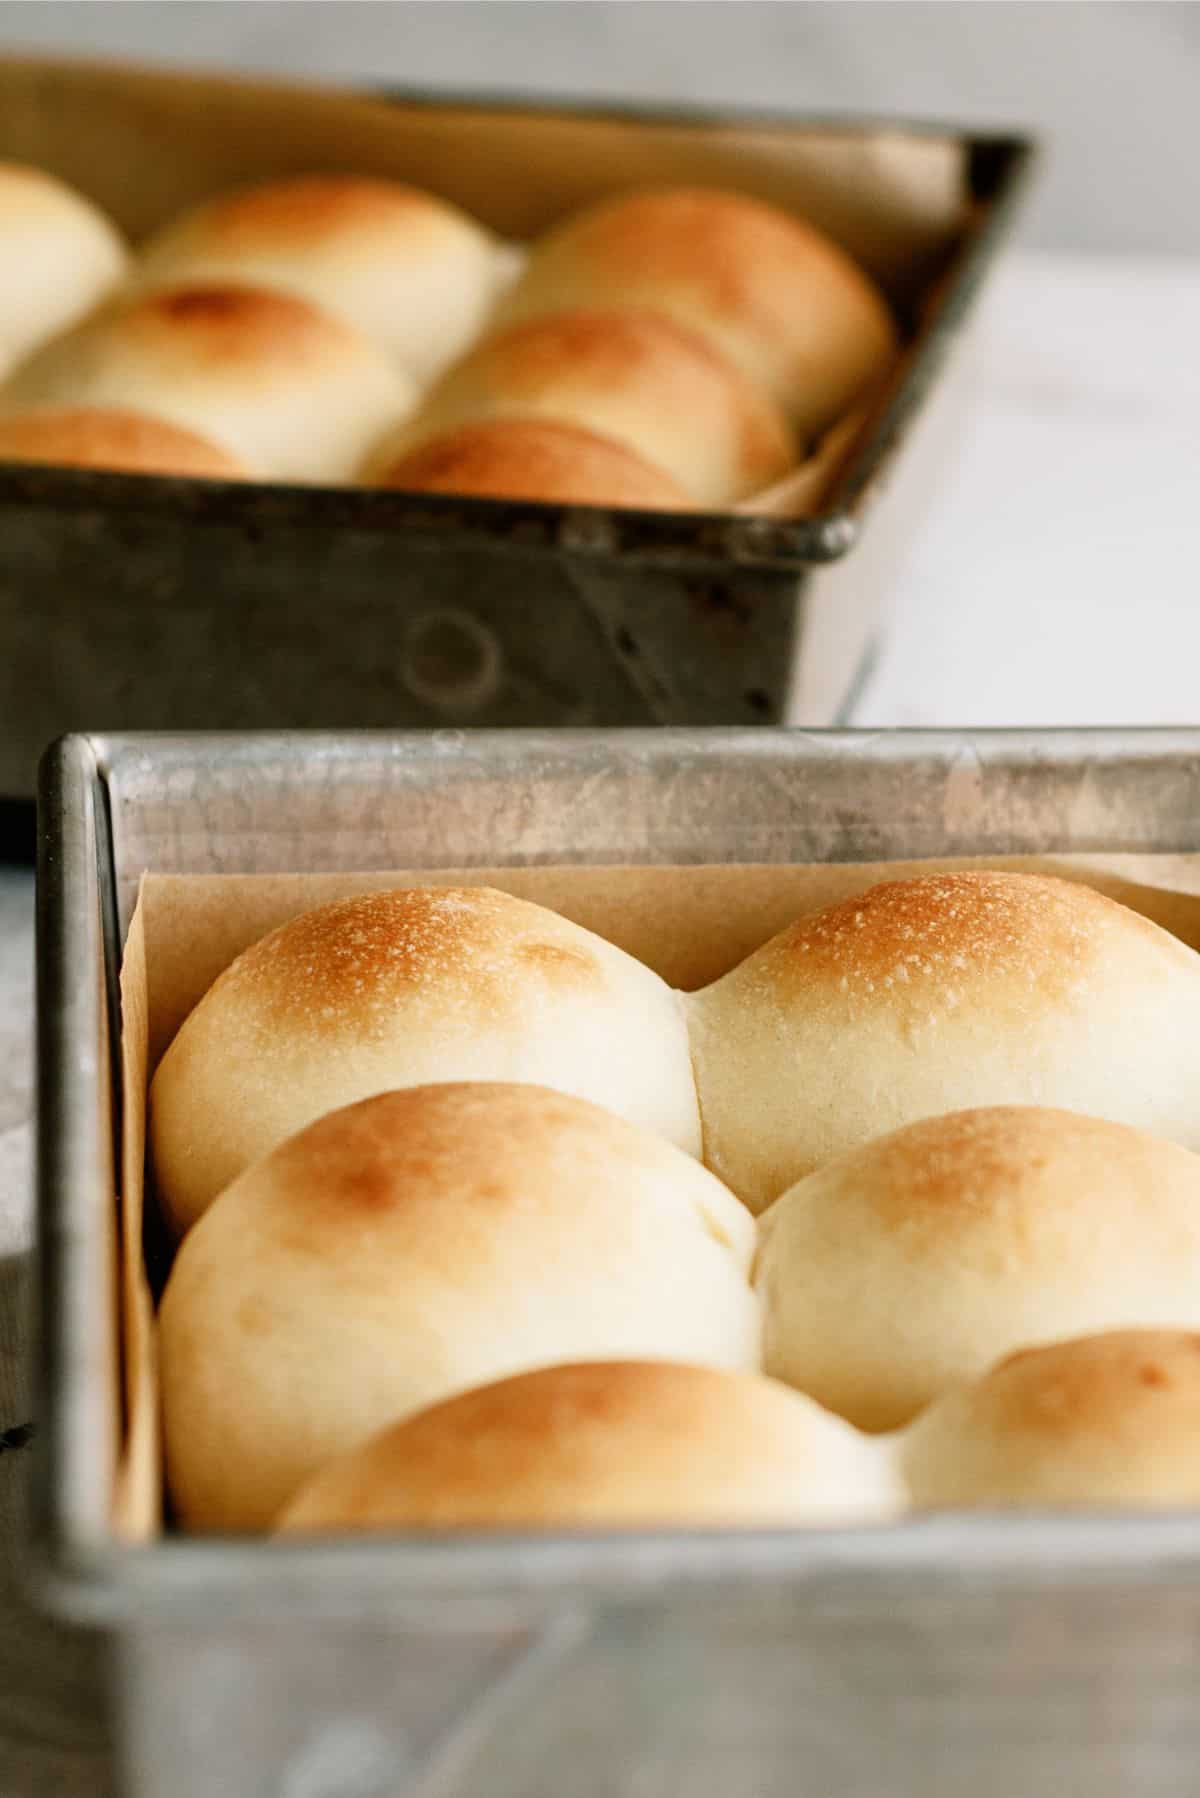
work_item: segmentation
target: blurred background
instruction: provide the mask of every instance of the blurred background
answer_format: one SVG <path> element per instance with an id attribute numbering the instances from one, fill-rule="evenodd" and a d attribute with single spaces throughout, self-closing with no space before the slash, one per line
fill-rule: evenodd
<path id="1" fill-rule="evenodd" d="M 482 0 L 363 4 L 356 0 L 138 0 L 134 4 L 63 0 L 40 4 L 0 0 L 0 40 L 5 44 L 314 76 L 454 88 L 507 89 L 825 110 L 877 111 L 1030 126 L 1052 139 L 1054 154 L 1024 226 L 1025 241 L 1042 246 L 1089 250 L 1200 252 L 1200 5 L 1149 0 L 977 0 L 960 4 L 902 0 L 844 0 L 838 3 L 666 0 L 631 3 Z"/>

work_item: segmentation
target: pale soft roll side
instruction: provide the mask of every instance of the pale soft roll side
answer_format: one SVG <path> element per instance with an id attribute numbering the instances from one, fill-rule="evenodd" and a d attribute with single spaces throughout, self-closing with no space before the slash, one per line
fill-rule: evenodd
<path id="1" fill-rule="evenodd" d="M 641 191 L 611 199 L 567 220 L 535 246 L 524 272 L 500 310 L 501 320 L 524 320 L 582 306 L 631 305 L 663 313 L 703 335 L 768 392 L 808 438 L 828 426 L 885 372 L 897 352 L 896 331 L 886 301 L 865 272 L 829 238 L 795 215 L 745 195 L 704 188 Z"/>
<path id="2" fill-rule="evenodd" d="M 400 490 L 551 503 L 663 510 L 685 509 L 693 503 L 675 481 L 627 446 L 578 427 L 547 419 L 505 418 L 462 426 L 378 465 L 373 479 L 377 485 Z"/>
<path id="3" fill-rule="evenodd" d="M 128 250 L 113 222 L 89 200 L 46 172 L 21 164 L 0 161 L 0 331 L 0 376 L 45 341 L 76 324 L 118 286 L 127 270 Z"/>
<path id="4" fill-rule="evenodd" d="M 798 446 L 781 411 L 765 392 L 698 334 L 652 312 L 595 307 L 519 324 L 489 336 L 446 374 L 424 399 L 420 411 L 379 447 L 368 469 L 463 425 L 510 417 L 541 417 L 581 427 L 624 444 L 661 469 L 702 506 L 724 506 L 770 485 L 798 461 Z"/>
<path id="5" fill-rule="evenodd" d="M 30 358 L 0 393 L 0 415 L 57 407 L 117 409 L 141 411 L 208 438 L 267 478 L 315 482 L 348 480 L 372 442 L 413 404 L 414 388 L 394 360 L 344 323 L 291 296 L 248 287 L 198 286 L 158 292 L 108 309 Z"/>
<path id="6" fill-rule="evenodd" d="M 184 1022 L 155 1072 L 150 1092 L 149 1135 L 158 1196 L 176 1230 L 186 1229 L 216 1195 L 252 1162 L 321 1114 L 373 1093 L 440 1080 L 504 1080 L 543 1084 L 590 1100 L 699 1154 L 699 1124 L 682 1004 L 659 977 L 626 953 L 546 908 L 485 888 L 423 889 L 368 894 L 320 907 L 285 924 L 238 956 Z"/>
<path id="7" fill-rule="evenodd" d="M 914 1502 L 923 1507 L 989 1506 L 1127 1508 L 1196 1507 L 1200 1502 L 1200 1334 L 1173 1330 L 1133 1330 L 1108 1333 L 1014 1354 L 974 1384 L 955 1389 L 915 1422 L 900 1443 L 901 1466 Z"/>
<path id="8" fill-rule="evenodd" d="M 223 449 L 193 432 L 137 412 L 95 408 L 63 408 L 0 418 L 0 461 L 28 462 L 137 473 L 219 479 L 250 478 L 251 470 Z"/>
<path id="9" fill-rule="evenodd" d="M 283 290 L 340 318 L 388 351 L 421 386 L 428 383 L 480 333 L 500 288 L 505 266 L 500 247 L 489 232 L 457 208 L 420 189 L 397 182 L 354 175 L 317 174 L 270 181 L 218 195 L 165 226 L 142 250 L 134 276 L 142 288 L 204 283 L 235 283 Z"/>
<path id="10" fill-rule="evenodd" d="M 460 1395 L 390 1428 L 317 1474 L 289 1505 L 280 1522 L 284 1532 L 482 1528 L 548 1529 L 790 1527 L 805 1524 L 847 1525 L 886 1518 L 901 1509 L 901 1491 L 889 1452 L 786 1388 L 763 1378 L 676 1363 L 633 1361 L 556 1366 L 527 1373 Z"/>
<path id="11" fill-rule="evenodd" d="M 246 1172 L 200 1219 L 178 1250 L 159 1315 L 167 1479 L 181 1521 L 198 1530 L 265 1528 L 314 1472 L 390 1423 L 466 1388 L 540 1365 L 580 1359 L 670 1358 L 741 1369 L 758 1366 L 761 1324 L 749 1280 L 755 1226 L 744 1209 L 693 1157 L 593 1105 L 540 1087 L 482 1083 L 427 1086 L 381 1096 L 324 1116 Z"/>
<path id="12" fill-rule="evenodd" d="M 1050 1105 L 1122 1121 L 1200 1148 L 1200 955 L 1143 917 L 1081 884 L 1017 873 L 963 872 L 885 883 L 792 925 L 688 1003 L 707 1162 L 756 1212 L 824 1161 L 907 1122 L 957 1109 L 994 1104 Z"/>
<path id="13" fill-rule="evenodd" d="M 761 1218 L 756 1284 L 764 1306 L 764 1367 L 863 1428 L 880 1431 L 901 1425 L 957 1382 L 976 1376 L 1014 1349 L 1125 1325 L 1200 1326 L 1200 1155 L 1125 1126 L 1058 1110 L 1000 1107 L 929 1118 L 835 1159 L 786 1192 Z"/>

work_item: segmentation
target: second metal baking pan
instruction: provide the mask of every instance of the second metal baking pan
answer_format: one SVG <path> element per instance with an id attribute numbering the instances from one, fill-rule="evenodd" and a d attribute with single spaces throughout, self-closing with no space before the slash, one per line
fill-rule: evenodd
<path id="1" fill-rule="evenodd" d="M 691 180 L 734 186 L 809 214 L 858 252 L 888 289 L 910 336 L 901 369 L 813 516 L 667 515 L 335 489 L 191 482 L 9 465 L 0 467 L 0 797 L 30 795 L 40 747 L 68 728 L 185 728 L 830 723 L 844 719 L 903 553 L 935 491 L 970 375 L 957 351 L 981 280 L 1008 228 L 1032 155 L 1023 137 L 902 121 L 789 119 L 424 97 L 380 98 L 111 66 L 0 60 L 0 155 L 44 165 L 92 195 L 136 238 L 197 197 L 237 182 L 303 168 L 352 169 L 410 179 L 456 199 L 509 238 L 528 238 L 578 204 L 630 185 Z"/>
<path id="2" fill-rule="evenodd" d="M 1200 851 L 1200 731 L 868 735 L 657 730 L 605 733 L 73 738 L 44 765 L 38 956 L 43 1382 L 35 1523 L 45 1599 L 117 1630 L 116 1678 L 130 1798 L 565 1798 L 793 1798 L 799 1792 L 848 1798 L 1179 1798 L 1193 1789 L 1200 1741 L 1193 1654 L 1200 1617 L 1200 1518 L 943 1515 L 887 1528 L 766 1534 L 420 1538 L 330 1544 L 167 1537 L 130 1544 L 112 1524 L 114 1113 L 113 1004 L 122 939 L 142 871 L 187 875 L 553 864 L 857 861 L 931 856 Z"/>

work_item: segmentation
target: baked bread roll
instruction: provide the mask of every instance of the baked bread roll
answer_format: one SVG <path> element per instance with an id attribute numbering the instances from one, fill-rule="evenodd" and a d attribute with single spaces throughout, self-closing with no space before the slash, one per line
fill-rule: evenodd
<path id="1" fill-rule="evenodd" d="M 416 382 L 427 383 L 480 332 L 498 291 L 502 267 L 499 245 L 487 231 L 457 208 L 422 190 L 396 182 L 353 175 L 321 174 L 275 180 L 216 196 L 165 227 L 144 246 L 136 276 L 145 286 L 233 283 L 281 290 L 337 316 L 394 355 Z"/>
<path id="2" fill-rule="evenodd" d="M 1027 1506 L 1194 1507 L 1200 1500 L 1200 1334 L 1169 1330 L 1116 1331 L 1013 1354 L 976 1383 L 951 1391 L 914 1424 L 901 1443 L 902 1464 L 913 1499 L 919 1506 Z"/>
<path id="3" fill-rule="evenodd" d="M 608 200 L 568 220 L 539 243 L 502 308 L 501 319 L 529 319 L 577 307 L 629 305 L 663 313 L 702 334 L 777 400 L 806 438 L 833 422 L 886 368 L 896 352 L 896 333 L 887 304 L 867 275 L 832 241 L 796 216 L 748 196 L 703 187 L 640 191 Z"/>
<path id="4" fill-rule="evenodd" d="M 1145 918 L 1080 884 L 1019 873 L 966 872 L 887 882 L 794 924 L 690 1001 L 691 1037 L 708 1164 L 756 1211 L 828 1159 L 912 1120 L 991 1103 L 1052 1105 L 1130 1123 L 1196 1148 L 1200 1143 L 1200 991 L 1200 956 Z"/>
<path id="5" fill-rule="evenodd" d="M 184 1230 L 241 1170 L 319 1115 L 373 1093 L 440 1080 L 487 1079 L 540 1083 L 587 1098 L 699 1154 L 699 1125 L 683 1012 L 678 996 L 640 962 L 550 910 L 489 889 L 428 889 L 367 894 L 321 907 L 285 924 L 238 956 L 187 1018 L 158 1066 L 150 1091 L 150 1139 L 158 1196 L 176 1230 Z"/>
<path id="6" fill-rule="evenodd" d="M 96 206 L 52 175 L 21 164 L 0 161 L 0 306 L 0 376 L 43 342 L 74 325 L 114 290 L 124 275 L 129 252 L 115 226 Z"/>
<path id="7" fill-rule="evenodd" d="M 798 448 L 781 412 L 766 394 L 696 333 L 647 311 L 579 310 L 519 325 L 488 337 L 451 370 L 426 397 L 419 412 L 379 447 L 372 466 L 382 466 L 400 453 L 466 424 L 513 417 L 542 417 L 588 429 L 626 445 L 663 470 L 701 506 L 722 506 L 767 486 L 795 464 Z"/>
<path id="8" fill-rule="evenodd" d="M 758 1377 L 674 1363 L 628 1361 L 547 1367 L 467 1392 L 390 1428 L 318 1473 L 291 1502 L 280 1521 L 284 1532 L 478 1527 L 529 1528 L 783 1527 L 809 1522 L 843 1524 L 890 1515 L 900 1508 L 899 1489 L 887 1452 L 787 1388 Z"/>
<path id="9" fill-rule="evenodd" d="M 393 457 L 377 467 L 374 478 L 380 486 L 403 490 L 566 504 L 673 510 L 689 507 L 689 497 L 670 477 L 621 443 L 569 424 L 538 418 L 505 418 L 464 426 Z"/>
<path id="10" fill-rule="evenodd" d="M 973 1378 L 1013 1349 L 1124 1325 L 1200 1325 L 1200 1155 L 1122 1125 L 1056 1110 L 1013 1107 L 961 1112 L 916 1123 L 829 1162 L 783 1195 L 761 1218 L 757 1284 L 764 1305 L 764 1367 L 866 1430 L 898 1427 L 958 1381 Z"/>
<path id="11" fill-rule="evenodd" d="M 325 1116 L 245 1172 L 194 1226 L 176 1256 L 160 1311 L 160 1334 L 167 1470 L 171 1494 L 183 1523 L 201 1529 L 265 1527 L 314 1471 L 392 1422 L 460 1390 L 536 1366 L 575 1359 L 665 1357 L 746 1369 L 759 1362 L 759 1317 L 748 1278 L 755 1228 L 744 1208 L 695 1160 L 665 1141 L 579 1099 L 534 1086 L 445 1084 L 383 1095 Z"/>
<path id="12" fill-rule="evenodd" d="M 118 409 L 62 408 L 0 418 L 0 461 L 28 462 L 164 475 L 226 479 L 249 478 L 250 470 L 223 449 L 190 431 L 140 413 Z"/>
<path id="13" fill-rule="evenodd" d="M 293 297 L 260 289 L 210 286 L 164 290 L 107 311 L 41 350 L 21 367 L 0 395 L 0 414 L 58 407 L 114 408 L 144 412 L 206 437 L 269 479 L 335 482 L 349 478 L 372 441 L 411 405 L 415 390 L 393 360 L 348 326 Z"/>

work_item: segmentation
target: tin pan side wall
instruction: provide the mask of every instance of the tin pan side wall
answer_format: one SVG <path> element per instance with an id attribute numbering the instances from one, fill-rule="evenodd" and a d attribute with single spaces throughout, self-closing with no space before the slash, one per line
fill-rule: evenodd
<path id="1" fill-rule="evenodd" d="M 140 482 L 99 477 L 124 503 L 96 503 L 94 476 L 73 478 L 83 504 L 63 512 L 34 498 L 4 506 L 0 559 L 0 709 L 10 724 L 0 745 L 0 794 L 16 798 L 30 792 L 39 749 L 85 719 L 101 728 L 144 729 L 599 727 L 647 724 L 759 724 L 782 716 L 796 641 L 803 632 L 805 575 L 769 570 L 691 571 L 626 563 L 587 553 L 491 546 L 396 523 L 407 507 L 384 495 L 371 523 L 346 513 L 333 526 L 245 500 L 233 518 L 194 496 L 182 496 L 179 510 L 143 500 Z M 832 723 L 843 695 L 840 669 L 825 651 L 826 668 L 809 668 L 800 723 Z"/>
<path id="2" fill-rule="evenodd" d="M 319 1634 L 267 1628 L 167 1629 L 126 1637 L 120 1661 L 128 1798 L 225 1798 L 231 1791 L 338 1798 L 691 1798 L 964 1798 L 1180 1798 L 1191 1791 L 1200 1738 L 1194 1695 L 1193 1649 L 1200 1608 L 1194 1588 L 990 1591 L 943 1580 L 940 1595 L 879 1588 L 812 1604 L 785 1590 L 566 1613 L 537 1627 L 479 1628 L 465 1639 L 448 1630 L 325 1625 Z"/>
<path id="3" fill-rule="evenodd" d="M 115 982 L 120 951 L 112 846 L 98 761 L 88 741 L 77 737 L 48 754 L 42 770 L 37 911 L 37 1178 L 39 1198 L 40 1370 L 38 1402 L 41 1442 L 35 1461 L 34 1515 L 40 1552 L 48 1559 L 81 1559 L 105 1546 L 109 1536 L 122 1432 L 117 1262 Z"/>
<path id="4" fill-rule="evenodd" d="M 352 871 L 366 868 L 637 864 L 848 862 L 945 856 L 1086 852 L 1173 853 L 1200 850 L 1200 732 L 1156 730 L 921 732 L 670 731 L 324 732 L 97 737 L 95 751 L 106 774 L 122 921 L 127 925 L 136 883 L 143 871 L 184 874 Z"/>

